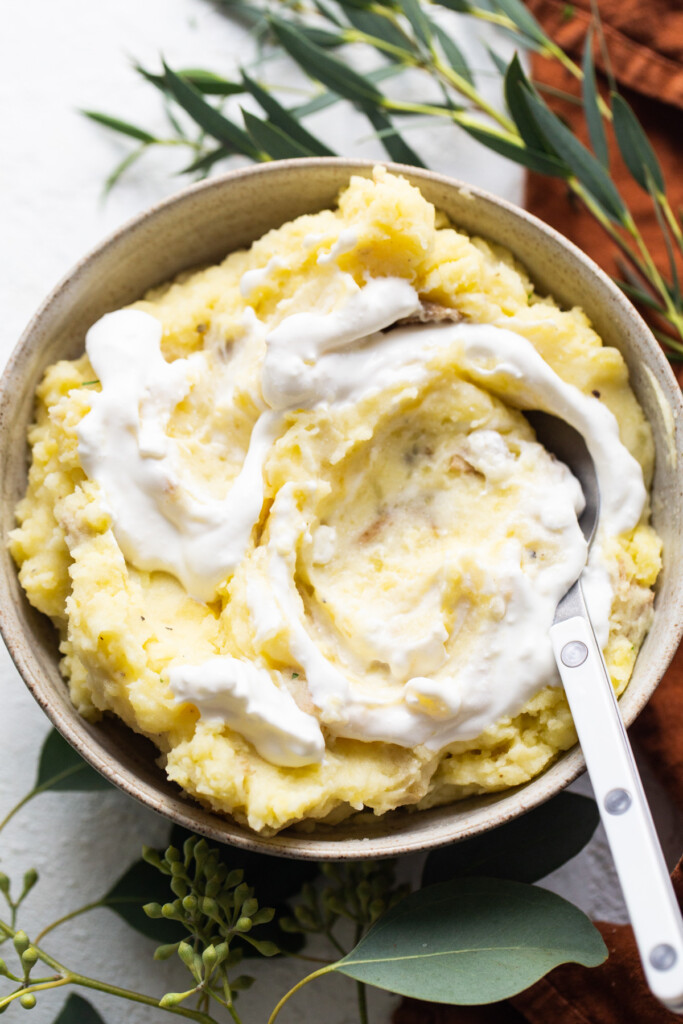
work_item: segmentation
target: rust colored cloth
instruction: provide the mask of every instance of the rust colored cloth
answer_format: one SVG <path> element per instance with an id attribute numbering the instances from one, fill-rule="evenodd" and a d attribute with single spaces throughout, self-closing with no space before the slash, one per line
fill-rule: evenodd
<path id="1" fill-rule="evenodd" d="M 681 1019 L 661 1006 L 647 988 L 630 925 L 597 923 L 611 955 L 602 966 L 590 970 L 574 964 L 560 966 L 528 990 L 506 1001 L 480 1007 L 453 1007 L 405 999 L 393 1017 L 394 1024 L 630 1024 L 670 1024 Z M 613 69 L 621 91 L 641 120 L 662 164 L 672 209 L 681 210 L 683 203 L 683 0 L 598 0 Z M 648 758 L 673 800 L 683 808 L 683 645 L 658 689 L 630 733 Z M 591 216 L 574 200 L 563 181 L 529 174 L 525 207 L 563 233 L 611 274 L 617 274 L 616 247 Z M 589 0 L 526 0 L 548 34 L 579 63 L 586 31 L 591 20 Z M 634 182 L 619 157 L 613 137 L 609 141 L 612 177 L 634 214 L 649 249 L 662 271 L 667 272 L 667 254 L 649 198 Z M 534 80 L 566 93 L 578 94 L 577 81 L 557 63 L 534 56 L 532 71 Z M 584 142 L 588 139 L 579 106 L 566 100 L 553 98 L 550 103 Z M 683 907 L 683 859 L 673 874 L 678 897 Z M 679 365 L 678 377 L 683 382 L 683 365 Z M 596 65 L 603 67 L 596 51 Z"/>

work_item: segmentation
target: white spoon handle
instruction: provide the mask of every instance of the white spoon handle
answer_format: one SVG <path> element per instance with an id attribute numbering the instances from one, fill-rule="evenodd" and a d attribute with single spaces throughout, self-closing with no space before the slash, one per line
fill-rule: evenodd
<path id="1" fill-rule="evenodd" d="M 578 614 L 552 625 L 550 632 L 551 641 L 589 773 L 634 932 L 647 981 L 654 995 L 672 1011 L 683 1014 L 683 922 L 612 686 L 589 620 Z"/>

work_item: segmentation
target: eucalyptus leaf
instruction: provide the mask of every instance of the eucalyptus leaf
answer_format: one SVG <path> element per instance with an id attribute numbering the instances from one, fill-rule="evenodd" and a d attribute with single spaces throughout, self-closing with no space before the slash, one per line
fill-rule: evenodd
<path id="1" fill-rule="evenodd" d="M 101 904 L 112 910 L 136 931 L 159 943 L 172 943 L 181 940 L 186 934 L 185 930 L 179 922 L 164 918 L 154 919 L 148 917 L 142 909 L 143 905 L 150 902 L 166 903 L 172 898 L 168 878 L 151 865 L 141 859 L 133 864 L 115 883 L 103 898 Z"/>
<path id="2" fill-rule="evenodd" d="M 158 141 L 156 137 L 147 131 L 137 126 L 130 123 L 106 114 L 97 111 L 82 109 L 81 113 L 91 120 L 124 135 L 146 143 L 153 143 Z"/>
<path id="3" fill-rule="evenodd" d="M 297 30 L 307 39 L 315 45 L 325 49 L 333 49 L 344 45 L 346 41 L 342 34 L 298 23 L 297 24 Z"/>
<path id="4" fill-rule="evenodd" d="M 530 149 L 522 144 L 516 142 L 496 129 L 488 126 L 483 123 L 475 126 L 470 122 L 458 122 L 464 131 L 490 149 L 533 171 L 551 176 L 565 178 L 569 176 L 569 170 L 563 162 L 543 151 Z"/>
<path id="5" fill-rule="evenodd" d="M 330 90 L 326 90 L 305 103 L 290 109 L 290 113 L 298 119 L 300 119 L 324 109 L 340 101 L 342 97 Z M 366 78 L 373 82 L 379 82 L 395 76 L 404 70 L 403 65 L 391 63 L 383 67 L 374 70 L 367 73 Z"/>
<path id="6" fill-rule="evenodd" d="M 105 181 L 103 189 L 103 196 L 106 197 L 122 176 L 130 167 L 134 165 L 147 149 L 147 144 L 144 144 L 126 155 L 114 168 Z"/>
<path id="7" fill-rule="evenodd" d="M 368 106 L 364 112 L 373 125 L 377 132 L 381 134 L 379 138 L 388 155 L 393 161 L 419 167 L 425 166 L 418 154 L 406 143 L 393 127 L 391 120 L 379 109 Z"/>
<path id="8" fill-rule="evenodd" d="M 650 191 L 648 181 L 648 173 L 656 189 L 662 194 L 666 189 L 660 164 L 647 136 L 633 110 L 626 100 L 619 93 L 612 93 L 611 98 L 614 130 L 621 154 L 632 176 L 645 191 Z"/>
<path id="9" fill-rule="evenodd" d="M 288 111 L 265 89 L 253 80 L 243 70 L 242 77 L 244 87 L 257 101 L 269 118 L 271 123 L 282 131 L 292 140 L 300 145 L 305 152 L 298 155 L 329 156 L 337 155 L 331 149 L 305 129 L 293 115 Z"/>
<path id="10" fill-rule="evenodd" d="M 199 156 L 177 173 L 181 174 L 196 173 L 201 177 L 205 176 L 215 163 L 232 155 L 230 151 L 222 146 L 220 146 L 212 150 Z"/>
<path id="11" fill-rule="evenodd" d="M 574 135 L 535 92 L 527 90 L 527 98 L 530 109 L 538 126 L 559 158 L 565 162 L 575 176 L 601 206 L 607 215 L 617 223 L 623 223 L 627 215 L 626 207 L 607 171 L 597 159 Z"/>
<path id="12" fill-rule="evenodd" d="M 273 160 L 308 157 L 313 155 L 309 149 L 302 146 L 279 128 L 271 123 L 262 120 L 243 108 L 242 113 L 246 129 L 256 145 Z"/>
<path id="13" fill-rule="evenodd" d="M 548 153 L 549 149 L 545 137 L 538 127 L 530 110 L 527 97 L 530 88 L 530 84 L 525 74 L 517 53 L 515 53 L 505 73 L 504 84 L 504 95 L 509 112 L 516 125 L 523 140 L 530 149 Z"/>
<path id="14" fill-rule="evenodd" d="M 422 884 L 427 885 L 462 877 L 485 876 L 531 883 L 546 876 L 579 853 L 590 840 L 600 820 L 596 803 L 593 799 L 576 794 L 564 792 L 539 807 L 495 829 L 458 843 L 432 851 L 427 858 L 423 871 Z"/>
<path id="15" fill-rule="evenodd" d="M 333 24 L 340 28 L 343 27 L 342 21 L 336 14 L 332 8 L 327 5 L 323 0 L 313 0 L 315 8 L 317 9 L 320 14 Z"/>
<path id="16" fill-rule="evenodd" d="M 203 94 L 227 96 L 244 93 L 244 87 L 239 83 L 233 82 L 209 70 L 199 68 L 179 69 L 178 74 Z"/>
<path id="17" fill-rule="evenodd" d="M 53 1024 L 105 1024 L 104 1020 L 91 1004 L 79 995 L 72 993 L 68 997 Z"/>
<path id="18" fill-rule="evenodd" d="M 593 31 L 590 27 L 585 38 L 582 66 L 583 73 L 582 90 L 583 107 L 591 143 L 596 157 L 605 168 L 609 167 L 607 140 L 602 117 L 598 103 L 599 94 L 592 51 L 593 47 Z"/>
<path id="19" fill-rule="evenodd" d="M 383 100 L 382 94 L 375 87 L 370 80 L 356 72 L 334 56 L 329 54 L 306 38 L 296 29 L 280 18 L 272 17 L 270 23 L 277 38 L 281 45 L 309 76 L 315 78 L 339 95 L 354 102 L 381 104 Z"/>
<path id="20" fill-rule="evenodd" d="M 437 4 L 459 13 L 470 14 L 474 10 L 474 5 L 466 0 L 434 0 Z"/>
<path id="21" fill-rule="evenodd" d="M 34 788 L 42 792 L 50 790 L 63 791 L 89 791 L 112 790 L 112 786 L 102 775 L 89 765 L 65 739 L 53 728 L 48 734 L 42 746 Z"/>
<path id="22" fill-rule="evenodd" d="M 407 41 L 400 30 L 389 18 L 377 13 L 353 7 L 346 9 L 346 14 L 351 25 L 359 31 L 396 47 L 405 49 Z M 392 60 L 391 54 L 386 55 Z"/>
<path id="23" fill-rule="evenodd" d="M 410 23 L 416 38 L 426 50 L 430 50 L 432 43 L 432 34 L 429 20 L 426 16 L 419 0 L 401 0 L 401 10 Z"/>
<path id="24" fill-rule="evenodd" d="M 487 54 L 495 67 L 502 76 L 505 76 L 507 70 L 507 66 L 502 58 L 490 47 L 486 47 Z"/>
<path id="25" fill-rule="evenodd" d="M 575 962 L 591 968 L 603 962 L 608 952 L 598 931 L 583 912 L 559 896 L 537 887 L 500 879 L 467 878 L 432 886 L 411 894 L 382 917 L 351 952 L 334 965 L 334 969 L 361 982 L 407 996 L 450 1004 L 479 1004 L 496 1002 L 522 991 L 561 963 Z"/>
<path id="26" fill-rule="evenodd" d="M 432 28 L 435 36 L 439 43 L 452 70 L 469 84 L 474 86 L 474 77 L 465 57 L 460 49 L 448 33 L 436 23 L 432 23 Z"/>
<path id="27" fill-rule="evenodd" d="M 200 92 L 178 75 L 164 63 L 164 78 L 168 90 L 180 105 L 206 133 L 227 147 L 249 157 L 254 160 L 260 159 L 260 154 L 245 131 L 240 128 L 204 100 Z"/>
<path id="28" fill-rule="evenodd" d="M 494 0 L 494 5 L 513 22 L 523 35 L 541 46 L 546 46 L 550 41 L 538 22 L 521 0 Z"/>

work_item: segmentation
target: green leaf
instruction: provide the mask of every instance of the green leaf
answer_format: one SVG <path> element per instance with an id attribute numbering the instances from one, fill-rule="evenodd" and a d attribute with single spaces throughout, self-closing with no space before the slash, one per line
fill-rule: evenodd
<path id="1" fill-rule="evenodd" d="M 324 91 L 309 101 L 288 111 L 298 119 L 303 118 L 326 108 L 340 101 L 341 97 L 333 91 Z M 373 82 L 379 82 L 395 76 L 405 70 L 402 64 L 392 63 L 368 73 L 366 77 Z"/>
<path id="2" fill-rule="evenodd" d="M 246 73 L 242 71 L 242 78 L 245 88 L 257 101 L 269 118 L 271 123 L 292 140 L 300 145 L 305 152 L 298 155 L 331 156 L 337 156 L 333 151 L 304 128 L 294 116 L 288 111 L 267 91 L 250 78 Z"/>
<path id="3" fill-rule="evenodd" d="M 409 146 L 395 130 L 389 118 L 380 110 L 368 105 L 364 110 L 364 112 L 373 125 L 377 132 L 381 132 L 380 140 L 388 155 L 393 161 L 419 167 L 425 166 L 418 154 Z"/>
<path id="4" fill-rule="evenodd" d="M 401 0 L 401 10 L 410 23 L 416 38 L 427 51 L 431 48 L 432 36 L 430 23 L 423 10 L 421 5 L 420 0 Z"/>
<path id="5" fill-rule="evenodd" d="M 608 954 L 601 936 L 585 914 L 559 896 L 537 887 L 499 879 L 460 879 L 417 891 L 389 910 L 350 953 L 335 964 L 335 969 L 361 982 L 404 995 L 449 1004 L 481 1004 L 499 1001 L 522 991 L 561 963 L 574 962 L 590 967 L 602 963 Z"/>
<path id="6" fill-rule="evenodd" d="M 294 60 L 300 65 L 307 75 L 316 79 L 341 96 L 354 102 L 370 102 L 378 106 L 383 100 L 382 95 L 370 81 L 307 39 L 296 29 L 280 18 L 272 17 L 270 23 L 279 42 Z"/>
<path id="7" fill-rule="evenodd" d="M 42 792 L 49 790 L 64 791 L 86 791 L 109 790 L 113 787 L 101 774 L 91 767 L 61 735 L 54 728 L 48 734 L 42 746 L 35 786 Z"/>
<path id="8" fill-rule="evenodd" d="M 227 147 L 245 155 L 254 160 L 260 159 L 260 155 L 247 134 L 204 100 L 201 93 L 173 71 L 164 62 L 164 80 L 167 88 L 179 104 L 205 132 Z"/>
<path id="9" fill-rule="evenodd" d="M 528 99 L 530 84 L 525 74 L 517 53 L 515 53 L 505 73 L 504 84 L 504 95 L 509 112 L 517 127 L 523 140 L 530 149 L 549 154 L 549 149 L 545 137 L 538 127 L 529 108 Z"/>
<path id="10" fill-rule="evenodd" d="M 507 66 L 502 58 L 490 47 L 486 47 L 487 53 L 493 64 L 501 75 L 505 76 L 507 70 Z"/>
<path id="11" fill-rule="evenodd" d="M 307 39 L 315 45 L 325 49 L 333 49 L 344 45 L 346 41 L 341 34 L 328 31 L 303 24 L 297 23 L 297 30 Z"/>
<path id="12" fill-rule="evenodd" d="M 178 74 L 203 94 L 227 96 L 244 93 L 244 88 L 240 83 L 232 82 L 209 70 L 199 68 L 179 69 Z"/>
<path id="13" fill-rule="evenodd" d="M 432 851 L 427 858 L 423 871 L 422 884 L 427 885 L 462 877 L 485 876 L 530 883 L 544 877 L 578 854 L 591 838 L 600 820 L 596 803 L 593 799 L 576 794 L 563 792 L 543 805 L 495 829 L 459 843 Z"/>
<path id="14" fill-rule="evenodd" d="M 224 147 L 220 146 L 198 157 L 180 171 L 179 174 L 197 173 L 203 178 L 215 163 L 232 155 L 230 151 Z"/>
<path id="15" fill-rule="evenodd" d="M 569 170 L 561 161 L 545 152 L 530 149 L 522 144 L 516 142 L 496 129 L 482 123 L 476 126 L 471 123 L 464 123 L 458 122 L 463 130 L 488 148 L 535 172 L 563 178 L 569 177 Z"/>
<path id="16" fill-rule="evenodd" d="M 648 182 L 648 172 L 657 190 L 663 193 L 666 190 L 660 163 L 644 130 L 630 105 L 619 93 L 611 93 L 614 129 L 620 152 L 632 176 L 645 191 L 649 191 Z"/>
<path id="17" fill-rule="evenodd" d="M 432 24 L 433 31 L 441 46 L 445 56 L 452 70 L 472 86 L 474 86 L 474 77 L 464 55 L 448 33 L 435 23 Z"/>
<path id="18" fill-rule="evenodd" d="M 111 191 L 121 177 L 142 155 L 147 149 L 147 144 L 144 144 L 125 156 L 115 167 L 106 180 L 103 189 L 103 196 L 106 197 Z"/>
<path id="19" fill-rule="evenodd" d="M 627 215 L 626 207 L 608 173 L 602 165 L 549 108 L 535 91 L 527 90 L 527 98 L 530 109 L 538 126 L 559 158 L 564 161 L 581 183 L 588 190 L 610 218 L 619 223 L 623 223 Z"/>
<path id="20" fill-rule="evenodd" d="M 549 44 L 549 39 L 538 22 L 521 0 L 494 0 L 495 7 L 512 21 L 524 36 L 525 36 L 542 46 Z"/>
<path id="21" fill-rule="evenodd" d="M 81 112 L 86 117 L 95 122 L 127 136 L 146 143 L 153 143 L 158 141 L 156 137 L 147 131 L 130 123 L 103 113 L 91 110 L 81 110 Z"/>
<path id="22" fill-rule="evenodd" d="M 605 168 L 609 168 L 609 161 L 606 134 L 598 103 L 599 95 L 592 52 L 593 44 L 593 31 L 590 27 L 585 39 L 582 65 L 583 65 L 582 95 L 584 111 L 590 139 L 596 157 Z"/>
<path id="23" fill-rule="evenodd" d="M 102 899 L 102 905 L 112 910 L 135 930 L 159 943 L 172 943 L 184 938 L 186 931 L 179 922 L 164 918 L 152 919 L 147 916 L 142 909 L 143 905 L 150 902 L 166 903 L 172 898 L 169 886 L 169 879 L 150 864 L 141 859 L 133 864 L 117 881 Z"/>
<path id="24" fill-rule="evenodd" d="M 104 1024 L 104 1020 L 90 1003 L 80 996 L 72 993 L 68 997 L 53 1024 Z"/>
<path id="25" fill-rule="evenodd" d="M 436 3 L 451 10 L 461 13 L 469 14 L 476 8 L 467 0 L 436 0 Z"/>
<path id="26" fill-rule="evenodd" d="M 386 17 L 374 12 L 352 7 L 346 7 L 346 14 L 352 26 L 359 31 L 396 47 L 405 49 L 407 41 L 399 29 Z M 385 55 L 390 59 L 397 59 L 390 54 Z"/>
<path id="27" fill-rule="evenodd" d="M 302 146 L 279 128 L 269 122 L 263 121 L 243 108 L 242 113 L 247 130 L 257 146 L 272 159 L 275 160 L 304 157 L 309 157 L 313 155 L 309 149 Z"/>

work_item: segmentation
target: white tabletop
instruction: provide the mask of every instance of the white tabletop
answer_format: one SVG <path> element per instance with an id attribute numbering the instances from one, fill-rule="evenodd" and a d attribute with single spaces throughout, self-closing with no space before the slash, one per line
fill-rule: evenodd
<path id="1" fill-rule="evenodd" d="M 0 42 L 0 238 L 0 361 L 4 363 L 26 322 L 47 292 L 79 257 L 126 219 L 186 182 L 173 174 L 188 158 L 171 150 L 148 154 L 102 204 L 102 182 L 131 145 L 82 118 L 77 108 L 96 108 L 164 132 L 164 119 L 158 96 L 130 67 L 131 57 L 155 69 L 161 52 L 173 67 L 206 66 L 230 78 L 254 50 L 248 34 L 206 0 L 23 0 L 6 8 Z M 36 866 L 42 878 L 25 904 L 22 926 L 32 935 L 48 922 L 100 896 L 139 855 L 141 844 L 163 845 L 169 823 L 115 791 L 104 794 L 45 794 L 16 817 L 0 838 L 1 868 L 18 882 L 26 868 Z M 178 962 L 151 963 L 154 943 L 136 934 L 108 910 L 100 909 L 73 922 L 46 940 L 46 946 L 63 962 L 93 976 L 155 995 L 184 988 L 187 975 Z M 3 708 L 0 754 L 0 818 L 33 783 L 39 749 L 48 727 L 2 647 L 0 661 Z M 409 140 L 430 167 L 519 202 L 522 195 L 522 173 L 450 127 L 415 128 L 409 120 Z M 543 882 L 597 918 L 624 920 L 623 905 L 601 829 L 581 855 Z M 291 1003 L 281 1020 L 338 1024 L 357 1020 L 353 982 L 335 977 L 322 979 Z M 247 966 L 259 982 L 239 1000 L 244 1022 L 263 1021 L 278 998 L 307 971 L 303 962 L 277 960 Z M 308 123 L 343 155 L 381 158 L 382 152 L 363 117 L 340 107 Z M 683 832 L 664 793 L 647 772 L 646 782 L 670 862 L 683 850 Z M 81 990 L 110 1023 L 142 1024 L 170 1019 L 165 1013 Z M 480 41 L 486 29 L 443 11 L 443 19 L 457 25 L 460 42 L 477 68 L 486 65 Z M 51 1024 L 66 996 L 62 990 L 42 996 L 30 1019 L 36 1024 Z M 371 993 L 370 1006 L 373 1024 L 387 1021 L 396 1000 L 383 993 Z M 273 62 L 266 69 L 270 82 L 304 84 L 286 75 L 287 65 Z M 413 857 L 400 864 L 401 875 L 419 878 L 420 857 Z M 480 82 L 495 95 L 497 80 L 489 73 Z M 497 40 L 498 51 L 510 53 L 510 43 Z M 584 778 L 573 789 L 591 792 Z M 402 86 L 410 93 L 415 80 Z"/>

